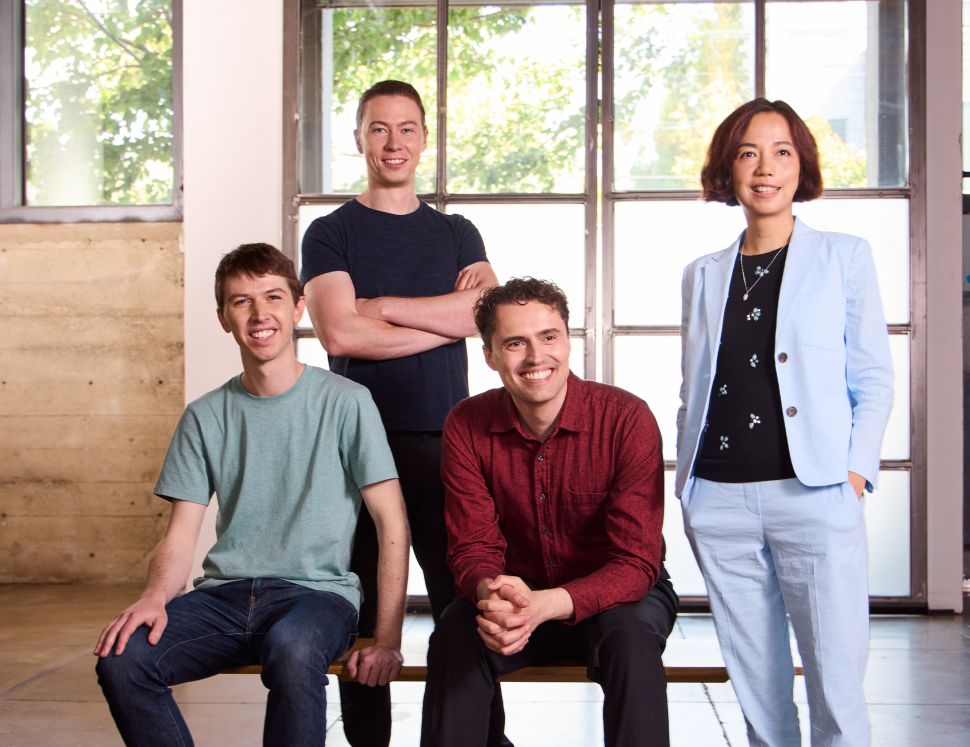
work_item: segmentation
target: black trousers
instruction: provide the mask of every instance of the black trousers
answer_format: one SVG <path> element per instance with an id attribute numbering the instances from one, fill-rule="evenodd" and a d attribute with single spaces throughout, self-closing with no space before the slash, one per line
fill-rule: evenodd
<path id="1" fill-rule="evenodd" d="M 435 625 L 456 594 L 453 578 L 447 564 L 447 538 L 444 521 L 444 489 L 440 476 L 441 454 L 441 433 L 389 432 L 387 436 L 399 476 L 410 526 L 412 546 L 423 573 Z M 344 733 L 352 747 L 388 747 L 391 732 L 390 686 L 374 687 L 341 682 L 339 686 Z M 358 523 L 350 568 L 361 578 L 363 598 L 358 625 L 358 636 L 373 637 L 377 611 L 377 573 L 378 545 L 375 526 L 368 512 L 363 509 Z M 489 745 L 501 745 L 504 726 L 504 711 L 500 693 L 496 696 L 494 726 L 499 731 L 487 741 Z"/>
<path id="2" fill-rule="evenodd" d="M 519 653 L 507 657 L 487 649 L 477 632 L 476 609 L 468 600 L 456 599 L 446 610 L 431 639 L 423 713 L 421 747 L 473 747 L 486 744 L 485 737 L 489 730 L 489 705 L 497 677 L 520 668 L 571 657 L 585 661 L 589 678 L 601 685 L 604 695 L 603 715 L 606 747 L 667 747 L 669 740 L 665 674 L 661 658 L 676 615 L 677 599 L 668 580 L 664 579 L 640 601 L 609 609 L 575 625 L 554 621 L 546 622 L 533 632 L 528 645 Z"/>

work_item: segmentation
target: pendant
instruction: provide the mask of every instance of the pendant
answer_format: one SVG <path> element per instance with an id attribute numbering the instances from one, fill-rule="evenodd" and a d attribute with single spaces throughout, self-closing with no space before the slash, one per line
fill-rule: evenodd
<path id="1" fill-rule="evenodd" d="M 746 294 L 743 294 L 742 299 L 744 301 L 748 300 L 748 293 L 744 293 Z"/>

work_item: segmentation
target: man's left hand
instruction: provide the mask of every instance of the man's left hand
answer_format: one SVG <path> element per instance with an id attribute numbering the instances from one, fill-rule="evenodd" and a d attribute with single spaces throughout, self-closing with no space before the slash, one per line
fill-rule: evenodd
<path id="1" fill-rule="evenodd" d="M 349 673 L 358 683 L 369 686 L 386 685 L 397 677 L 403 664 L 403 657 L 399 648 L 393 648 L 375 644 L 375 645 L 354 651 L 349 658 L 346 665 Z"/>

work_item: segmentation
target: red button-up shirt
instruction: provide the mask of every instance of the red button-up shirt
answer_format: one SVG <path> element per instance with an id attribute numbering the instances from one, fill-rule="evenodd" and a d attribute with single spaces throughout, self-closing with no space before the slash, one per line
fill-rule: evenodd
<path id="1" fill-rule="evenodd" d="M 543 443 L 524 428 L 509 394 L 501 388 L 462 401 L 451 411 L 444 428 L 442 474 L 446 490 L 445 515 L 449 538 L 449 562 L 461 595 L 475 602 L 478 582 L 503 573 L 520 576 L 534 588 L 564 587 L 573 599 L 575 623 L 614 606 L 642 599 L 659 577 L 662 547 L 663 497 L 663 467 L 659 429 L 651 412 L 642 400 L 619 388 L 583 380 L 570 373 L 565 400 L 557 422 Z"/>

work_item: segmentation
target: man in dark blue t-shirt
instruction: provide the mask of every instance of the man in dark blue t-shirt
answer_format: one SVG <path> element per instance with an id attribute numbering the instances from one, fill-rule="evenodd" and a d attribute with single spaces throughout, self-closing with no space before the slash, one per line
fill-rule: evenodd
<path id="1" fill-rule="evenodd" d="M 468 395 L 465 337 L 476 334 L 472 309 L 483 289 L 498 284 L 477 229 L 460 215 L 440 213 L 418 199 L 415 188 L 415 171 L 428 139 L 424 109 L 418 92 L 406 82 L 381 81 L 362 94 L 357 111 L 356 145 L 367 163 L 367 188 L 361 195 L 311 224 L 302 241 L 302 274 L 309 311 L 316 334 L 329 354 L 331 370 L 368 387 L 381 415 L 396 462 L 408 512 L 414 550 L 422 568 L 435 621 L 456 593 L 447 564 L 440 463 L 441 433 L 445 417 L 453 405 Z M 354 746 L 387 744 L 390 737 L 390 690 L 340 683 L 345 733 Z M 362 512 L 351 568 L 360 575 L 365 593 L 358 631 L 366 637 L 375 624 L 376 569 L 377 547 L 373 527 Z M 501 708 L 497 700 L 494 744 L 507 744 L 501 736 Z"/>

